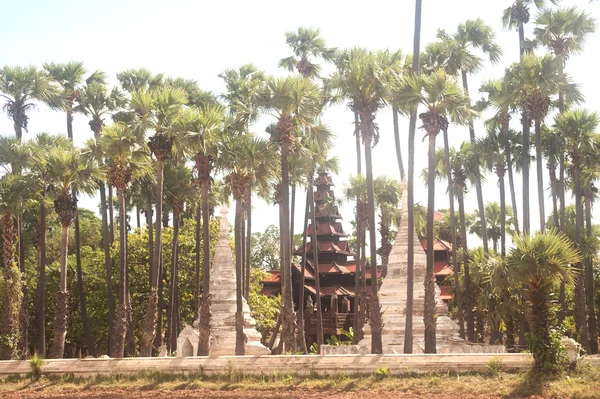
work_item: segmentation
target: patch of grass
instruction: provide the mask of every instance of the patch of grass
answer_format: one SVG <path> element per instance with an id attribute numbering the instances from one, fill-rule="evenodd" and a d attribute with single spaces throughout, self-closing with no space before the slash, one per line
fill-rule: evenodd
<path id="1" fill-rule="evenodd" d="M 173 390 L 256 391 L 292 391 L 297 390 L 319 392 L 325 391 L 338 392 L 373 390 L 403 392 L 409 392 L 422 395 L 443 393 L 447 397 L 462 397 L 466 395 L 488 397 L 525 397 L 535 395 L 542 398 L 571 397 L 576 398 L 600 399 L 600 368 L 585 366 L 573 371 L 549 378 L 545 378 L 525 372 L 517 373 L 506 372 L 492 362 L 489 367 L 495 372 L 459 374 L 455 373 L 443 373 L 420 375 L 412 373 L 404 373 L 400 376 L 389 375 L 389 370 L 369 375 L 351 375 L 342 373 L 336 376 L 319 375 L 315 373 L 309 376 L 301 376 L 285 373 L 263 374 L 244 374 L 232 366 L 227 372 L 220 375 L 206 375 L 202 369 L 188 375 L 165 373 L 157 371 L 144 371 L 134 374 L 117 374 L 84 378 L 71 375 L 63 376 L 50 375 L 42 378 L 43 383 L 33 385 L 26 378 L 14 376 L 0 382 L 0 398 L 3 392 L 52 391 L 74 392 L 86 390 L 107 391 L 115 389 L 131 391 Z"/>

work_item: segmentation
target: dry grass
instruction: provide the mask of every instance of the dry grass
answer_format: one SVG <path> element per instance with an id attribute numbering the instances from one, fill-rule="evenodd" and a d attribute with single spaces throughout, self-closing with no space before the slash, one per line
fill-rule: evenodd
<path id="1" fill-rule="evenodd" d="M 175 391 L 212 391 L 263 392 L 267 395 L 271 392 L 318 392 L 339 393 L 373 391 L 420 396 L 442 395 L 446 397 L 462 398 L 467 396 L 476 398 L 521 397 L 552 398 L 579 398 L 600 399 L 600 369 L 585 365 L 577 371 L 550 378 L 540 378 L 527 373 L 517 373 L 497 372 L 486 374 L 452 374 L 414 375 L 383 377 L 376 375 L 351 376 L 347 375 L 302 377 L 284 374 L 262 375 L 244 375 L 232 369 L 228 373 L 217 376 L 207 376 L 200 372 L 188 376 L 151 372 L 142 372 L 137 375 L 118 375 L 83 378 L 49 376 L 36 383 L 24 378 L 12 377 L 0 383 L 0 397 L 50 397 L 54 394 L 68 393 L 76 397 L 78 392 L 102 392 L 109 393 L 115 390 L 131 392 L 171 391 L 176 398 Z"/>

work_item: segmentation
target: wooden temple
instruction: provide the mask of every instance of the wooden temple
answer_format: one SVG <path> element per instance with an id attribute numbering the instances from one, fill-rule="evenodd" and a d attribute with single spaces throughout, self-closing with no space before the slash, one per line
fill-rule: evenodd
<path id="1" fill-rule="evenodd" d="M 347 239 L 348 235 L 344 232 L 338 207 L 335 205 L 334 184 L 330 175 L 326 173 L 320 173 L 314 183 L 316 190 L 314 194 L 318 259 L 318 265 L 314 262 L 312 236 L 314 225 L 310 223 L 306 232 L 307 238 L 305 274 L 305 285 L 301 288 L 301 266 L 302 246 L 293 252 L 299 262 L 292 262 L 292 273 L 293 293 L 295 309 L 299 308 L 300 290 L 304 289 L 305 331 L 308 346 L 316 342 L 317 326 L 315 274 L 319 272 L 320 292 L 322 311 L 324 340 L 333 335 L 344 340 L 341 329 L 349 330 L 353 323 L 355 297 L 355 284 L 356 262 L 355 255 L 349 246 Z M 451 244 L 436 239 L 435 248 L 435 265 L 436 277 L 439 284 L 452 270 L 449 264 Z M 281 294 L 281 271 L 271 271 L 263 281 L 263 288 L 261 293 L 269 296 Z M 371 269 L 366 269 L 366 285 L 367 295 L 371 295 Z M 442 287 L 442 299 L 446 301 L 451 299 L 449 287 Z M 381 268 L 377 267 L 377 277 L 381 278 Z M 425 251 L 425 241 L 421 241 Z"/>

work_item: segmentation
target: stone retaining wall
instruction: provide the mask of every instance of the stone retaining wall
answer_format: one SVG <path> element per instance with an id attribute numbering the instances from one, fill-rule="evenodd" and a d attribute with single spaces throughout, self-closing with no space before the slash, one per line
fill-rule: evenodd
<path id="1" fill-rule="evenodd" d="M 410 373 L 457 372 L 486 372 L 489 362 L 501 362 L 506 370 L 520 370 L 529 368 L 533 358 L 528 354 L 435 354 L 403 355 L 362 355 L 292 356 L 288 355 L 270 356 L 239 356 L 168 358 L 78 359 L 45 359 L 42 368 L 44 374 L 86 376 L 134 373 L 142 371 L 153 371 L 188 374 L 202 372 L 207 375 L 226 374 L 234 370 L 239 373 L 272 375 L 272 373 L 302 375 L 308 375 L 312 373 L 333 375 L 372 374 L 379 368 L 388 368 L 391 375 Z M 0 378 L 18 374 L 23 375 L 30 371 L 27 361 L 0 361 Z"/>

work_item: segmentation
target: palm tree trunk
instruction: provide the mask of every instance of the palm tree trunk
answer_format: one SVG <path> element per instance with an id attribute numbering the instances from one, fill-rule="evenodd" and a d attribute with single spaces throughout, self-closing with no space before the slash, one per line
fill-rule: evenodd
<path id="1" fill-rule="evenodd" d="M 141 214 L 140 209 L 137 205 L 136 207 L 136 224 L 138 229 L 142 228 L 141 227 Z"/>
<path id="2" fill-rule="evenodd" d="M 100 180 L 99 185 L 101 204 L 102 234 L 103 239 L 104 259 L 106 273 L 107 295 L 108 319 L 109 325 L 108 348 L 108 353 L 112 353 L 112 345 L 113 341 L 115 309 L 112 279 L 112 263 L 110 251 L 109 232 L 108 222 L 106 213 L 107 211 L 106 191 L 104 181 Z"/>
<path id="3" fill-rule="evenodd" d="M 19 343 L 19 351 L 25 356 L 27 356 L 29 351 L 28 332 L 29 319 L 28 310 L 28 292 L 26 284 L 22 284 L 22 298 L 19 315 L 20 330 Z M 25 246 L 25 242 L 23 234 L 23 215 L 19 212 L 17 218 L 18 240 L 18 259 L 19 271 L 24 279 L 26 276 L 25 261 L 26 255 Z"/>
<path id="4" fill-rule="evenodd" d="M 81 254 L 80 225 L 78 216 L 76 216 L 74 221 L 75 227 L 76 266 L 77 282 L 79 294 L 79 302 L 82 321 L 86 345 L 88 354 L 94 357 L 97 357 L 97 355 L 93 333 L 90 327 L 90 323 L 88 318 L 87 311 L 86 299 L 82 275 Z M 73 195 L 76 199 L 76 193 L 74 190 Z"/>
<path id="5" fill-rule="evenodd" d="M 553 214 L 553 218 L 554 224 L 556 229 L 560 229 L 560 225 L 558 209 L 558 189 L 557 184 L 558 186 L 556 175 L 556 166 L 554 165 L 548 167 L 549 171 L 550 186 L 552 199 Z"/>
<path id="6" fill-rule="evenodd" d="M 587 300 L 588 322 L 591 354 L 594 355 L 598 353 L 598 323 L 596 314 L 595 289 L 594 284 L 593 257 L 585 257 L 585 268 L 586 284 L 585 284 Z M 586 234 L 588 241 L 591 241 L 593 235 L 592 230 L 592 202 L 590 196 L 585 196 L 585 204 Z"/>
<path id="7" fill-rule="evenodd" d="M 361 162 L 361 149 L 359 121 L 359 116 L 357 112 L 355 110 L 354 115 L 354 122 L 355 128 L 354 133 L 356 146 L 357 162 L 357 175 L 360 175 L 362 173 Z"/>
<path id="8" fill-rule="evenodd" d="M 464 302 L 467 326 L 467 339 L 471 342 L 475 342 L 475 329 L 473 312 L 470 277 L 469 267 L 467 235 L 464 206 L 463 186 L 459 185 L 457 192 L 457 198 L 459 205 L 459 211 L 461 234 L 461 241 L 463 252 L 465 295 Z"/>
<path id="9" fill-rule="evenodd" d="M 504 141 L 504 145 L 509 184 L 511 198 L 511 202 L 513 210 L 513 221 L 516 233 L 520 235 L 517 206 L 514 181 L 513 177 L 512 158 L 508 133 L 508 124 L 503 126 Z"/>
<path id="10" fill-rule="evenodd" d="M 294 351 L 294 324 L 293 315 L 294 311 L 292 286 L 291 277 L 291 269 L 290 238 L 290 229 L 289 222 L 290 218 L 289 205 L 289 166 L 288 162 L 289 148 L 289 142 L 285 139 L 281 145 L 281 171 L 282 175 L 281 192 L 280 213 L 280 242 L 282 262 L 282 272 L 284 281 L 282 331 L 282 337 L 284 341 L 284 351 Z"/>
<path id="11" fill-rule="evenodd" d="M 409 354 L 413 352 L 413 329 L 414 265 L 414 169 L 415 147 L 415 139 L 417 115 L 416 110 L 410 113 L 408 145 L 408 183 L 407 187 L 408 195 L 408 227 L 408 232 L 407 245 L 408 249 L 407 258 L 407 288 L 406 311 L 404 345 L 404 353 Z M 422 0 L 415 0 L 415 21 L 413 43 L 413 55 L 412 72 L 419 76 L 420 70 L 419 66 L 420 50 L 421 20 L 422 6 Z"/>
<path id="12" fill-rule="evenodd" d="M 396 151 L 397 159 L 400 175 L 400 179 L 404 181 L 405 174 L 401 151 L 399 131 L 398 114 L 399 112 L 397 107 L 392 106 L 393 118 L 394 135 L 395 143 L 395 147 Z"/>
<path id="13" fill-rule="evenodd" d="M 69 313 L 68 305 L 69 299 L 69 294 L 67 290 L 67 267 L 68 245 L 68 231 L 69 225 L 63 222 L 62 227 L 61 250 L 60 277 L 59 290 L 56 299 L 56 306 L 54 328 L 54 337 L 51 357 L 56 359 L 63 358 Z"/>
<path id="14" fill-rule="evenodd" d="M 363 120 L 361 115 L 361 131 L 364 126 L 363 137 L 365 152 L 366 181 L 367 185 L 368 218 L 371 228 L 369 229 L 370 237 L 369 245 L 371 254 L 370 262 L 371 270 L 371 285 L 372 291 L 370 312 L 371 330 L 372 334 L 371 351 L 372 354 L 382 354 L 382 324 L 378 294 L 377 261 L 377 247 L 375 223 L 375 207 L 373 181 L 371 140 L 373 129 L 372 120 Z"/>
<path id="15" fill-rule="evenodd" d="M 543 171 L 543 159 L 542 154 L 541 131 L 541 123 L 538 119 L 535 122 L 535 137 L 536 155 L 536 159 L 538 187 L 538 200 L 540 223 L 540 231 L 543 232 L 545 231 L 545 203 L 544 194 Z"/>
<path id="16" fill-rule="evenodd" d="M 312 230 L 311 241 L 313 264 L 315 271 L 315 285 L 316 295 L 317 317 L 317 353 L 321 354 L 321 347 L 324 341 L 324 337 L 322 317 L 322 305 L 321 298 L 319 264 L 318 250 L 317 229 L 316 210 L 313 187 L 313 180 L 312 178 L 308 181 L 310 189 L 310 196 L 309 200 L 311 209 L 311 218 Z"/>
<path id="17" fill-rule="evenodd" d="M 522 169 L 523 191 L 523 231 L 525 235 L 530 235 L 530 220 L 529 197 L 529 178 L 530 136 L 530 123 L 527 109 L 524 106 L 522 115 L 523 135 L 523 148 Z"/>
<path id="18" fill-rule="evenodd" d="M 210 348 L 210 344 L 209 340 L 210 334 L 210 251 L 210 224 L 209 199 L 210 183 L 208 179 L 201 182 L 202 213 L 203 261 L 203 273 L 202 296 L 203 306 L 209 307 L 205 312 L 201 312 L 207 317 L 201 317 L 199 321 L 199 325 L 201 340 L 199 341 L 198 356 L 208 356 Z"/>
<path id="19" fill-rule="evenodd" d="M 145 215 L 146 222 L 146 226 L 148 230 L 148 243 L 149 265 L 150 265 L 148 274 L 149 278 L 149 287 L 153 286 L 152 285 L 152 276 L 153 254 L 153 233 L 152 210 L 152 194 L 149 188 L 146 192 Z"/>
<path id="20" fill-rule="evenodd" d="M 357 196 L 356 203 L 356 225 L 357 247 L 356 263 L 355 280 L 355 292 L 354 313 L 353 328 L 354 332 L 353 337 L 353 344 L 357 344 L 364 338 L 364 317 L 366 310 L 366 305 L 363 300 L 363 299 L 366 294 L 366 279 L 364 267 L 363 268 L 364 263 L 365 249 L 364 244 L 365 240 L 364 225 L 363 221 L 364 217 L 364 207 Z M 365 292 L 363 296 L 362 292 Z"/>
<path id="21" fill-rule="evenodd" d="M 245 231 L 245 210 L 246 209 L 242 208 L 242 214 L 240 224 L 240 240 L 241 252 L 241 262 L 242 293 L 242 297 L 247 298 L 248 293 L 245 289 L 247 282 L 249 286 L 249 281 L 250 276 L 246 273 L 245 266 L 246 261 L 245 259 L 246 253 L 245 246 L 246 248 Z"/>
<path id="22" fill-rule="evenodd" d="M 244 291 L 248 296 L 250 292 L 250 277 L 251 255 L 251 241 L 252 229 L 251 225 L 252 217 L 252 186 L 249 184 L 246 206 L 247 219 L 246 226 L 246 244 L 245 249 L 246 253 L 244 266 L 246 271 L 245 273 L 248 277 L 246 280 L 246 285 Z"/>
<path id="23" fill-rule="evenodd" d="M 194 294 L 195 306 L 195 310 L 198 311 L 200 304 L 200 280 L 201 258 L 200 248 L 201 238 L 201 216 L 202 214 L 200 205 L 196 207 L 195 222 L 196 222 L 195 229 L 195 289 Z"/>
<path id="24" fill-rule="evenodd" d="M 488 253 L 487 225 L 486 224 L 485 214 L 482 190 L 480 169 L 478 167 L 475 173 L 475 182 L 477 198 L 479 218 L 480 220 L 482 231 L 482 240 L 484 251 Z M 464 93 L 469 99 L 469 107 L 470 105 L 470 101 L 468 85 L 468 78 L 467 73 L 464 69 L 462 72 L 462 81 Z M 468 122 L 471 144 L 475 145 L 475 135 L 474 126 L 472 118 L 469 118 L 469 124 Z"/>
<path id="25" fill-rule="evenodd" d="M 498 174 L 499 179 L 500 197 L 500 216 L 501 232 L 500 236 L 501 248 L 501 255 L 503 259 L 506 255 L 506 205 L 505 190 L 504 173 L 504 169 L 501 169 Z"/>
<path id="26" fill-rule="evenodd" d="M 108 191 L 108 203 L 109 225 L 109 230 L 110 244 L 114 243 L 115 239 L 114 226 L 114 209 L 113 190 L 112 186 L 109 184 L 107 185 Z"/>
<path id="27" fill-rule="evenodd" d="M 293 252 L 294 244 L 294 227 L 295 215 L 296 185 L 292 183 L 291 188 L 291 198 L 290 219 L 290 247 L 292 252 Z"/>
<path id="28" fill-rule="evenodd" d="M 42 356 L 45 356 L 46 350 L 46 336 L 45 330 L 46 324 L 45 319 L 46 291 L 46 248 L 47 228 L 45 198 L 45 192 L 42 190 L 42 198 L 40 202 L 40 218 L 38 230 L 38 271 L 39 275 L 38 280 L 36 315 L 38 340 L 37 349 L 37 353 Z"/>
<path id="29" fill-rule="evenodd" d="M 459 278 L 460 274 L 460 265 L 458 261 L 457 255 L 456 218 L 454 206 L 454 189 L 452 181 L 452 172 L 449 153 L 449 141 L 447 128 L 443 130 L 445 163 L 446 167 L 448 184 L 449 206 L 451 231 L 452 247 L 453 268 L 455 284 L 457 311 L 457 316 L 459 324 L 459 336 L 464 339 L 465 337 L 462 294 Z"/>
<path id="30" fill-rule="evenodd" d="M 435 201 L 435 187 L 436 149 L 435 144 L 436 138 L 436 134 L 429 133 L 428 170 L 428 200 L 427 223 L 427 258 L 426 271 L 424 283 L 425 291 L 424 314 L 425 336 L 425 353 L 436 353 L 436 328 L 435 317 L 434 256 L 434 223 Z"/>
<path id="31" fill-rule="evenodd" d="M 234 229 L 235 235 L 235 249 L 236 255 L 235 259 L 236 267 L 236 310 L 235 319 L 236 339 L 235 356 L 245 356 L 245 346 L 243 328 L 244 330 L 244 320 L 242 294 L 243 287 L 242 274 L 242 233 L 243 225 L 242 221 L 243 217 L 243 207 L 241 198 L 236 198 L 235 221 L 235 225 Z"/>
<path id="32" fill-rule="evenodd" d="M 578 272 L 575 278 L 575 323 L 579 341 L 587 353 L 591 353 L 590 335 L 586 318 L 586 298 L 584 284 L 584 272 L 581 261 L 575 266 Z M 576 242 L 581 251 L 583 244 L 583 237 L 584 215 L 581 188 L 581 181 L 580 177 L 581 171 L 578 165 L 574 165 L 574 185 L 576 204 Z"/>
<path id="33" fill-rule="evenodd" d="M 162 254 L 159 263 L 159 273 L 158 294 L 157 317 L 157 321 L 155 330 L 154 349 L 157 354 L 163 344 L 163 315 L 165 306 L 164 305 L 164 281 L 166 281 L 166 277 L 164 269 Z"/>
<path id="34" fill-rule="evenodd" d="M 117 311 L 117 317 L 115 329 L 115 339 L 112 352 L 110 357 L 117 358 L 122 358 L 124 355 L 127 326 L 128 305 L 127 300 L 127 238 L 126 219 L 125 188 L 117 189 L 117 195 L 119 207 L 119 239 L 120 261 L 119 304 Z"/>
<path id="35" fill-rule="evenodd" d="M 67 104 L 68 106 L 66 113 L 67 131 L 69 140 L 73 143 L 73 129 L 72 125 L 73 119 L 73 114 L 72 110 L 73 100 L 66 100 L 71 104 Z"/>
<path id="36" fill-rule="evenodd" d="M 177 294 L 178 280 L 178 260 L 179 256 L 178 251 L 178 245 L 180 217 L 180 213 L 175 205 L 173 213 L 173 226 L 174 226 L 172 243 L 171 276 L 169 302 L 170 309 L 169 316 L 169 330 L 170 334 L 168 340 L 171 352 L 175 351 L 177 347 L 177 335 L 179 326 L 178 323 L 179 306 Z"/>
<path id="37" fill-rule="evenodd" d="M 307 233 L 310 208 L 310 200 L 311 196 L 310 192 L 312 189 L 312 185 L 307 185 L 305 212 L 304 217 L 303 232 L 302 255 L 301 265 L 300 280 L 298 315 L 298 322 L 302 345 L 301 349 L 304 354 L 308 353 L 306 342 L 304 317 L 305 299 L 305 274 L 307 258 Z M 275 330 L 274 334 L 278 333 Z"/>
<path id="38" fill-rule="evenodd" d="M 163 208 L 163 182 L 164 160 L 158 157 L 157 162 L 156 206 L 156 242 L 154 246 L 153 261 L 151 268 L 151 278 L 152 282 L 150 288 L 147 310 L 145 317 L 144 330 L 140 354 L 141 357 L 151 357 L 153 343 L 154 342 L 157 316 L 158 283 L 159 279 L 159 264 L 162 254 L 162 227 L 161 223 Z"/>

